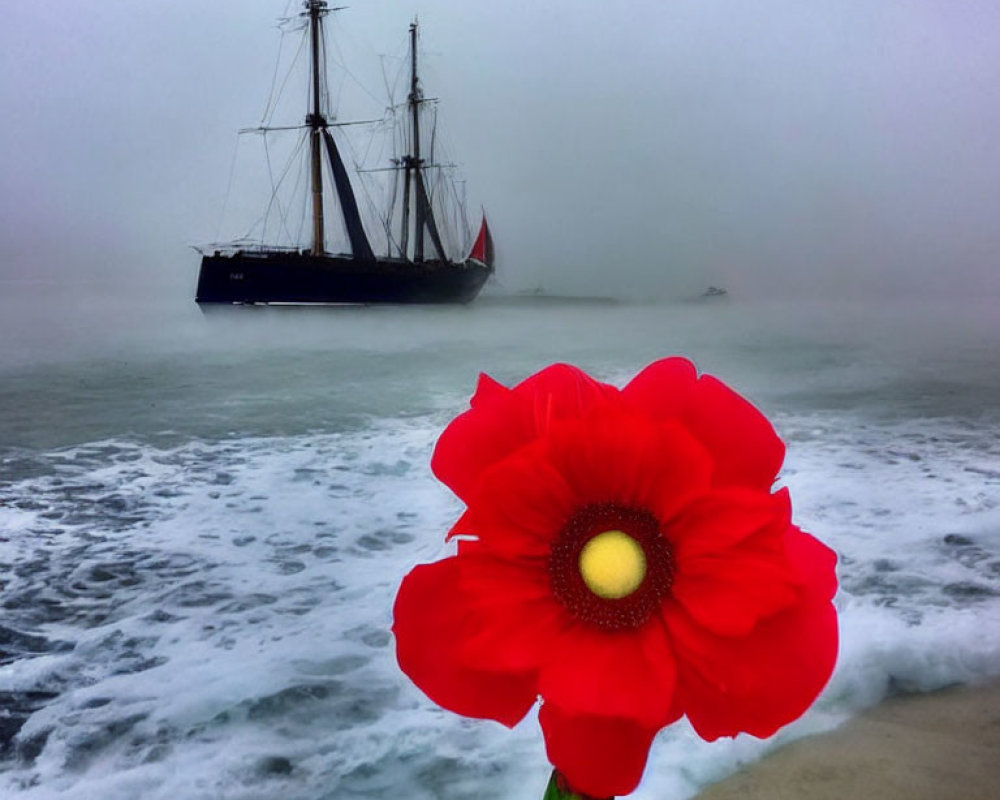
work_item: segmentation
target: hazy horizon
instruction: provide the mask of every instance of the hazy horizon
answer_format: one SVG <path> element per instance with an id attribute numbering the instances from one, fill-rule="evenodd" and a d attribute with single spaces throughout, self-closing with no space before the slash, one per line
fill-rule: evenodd
<path id="1" fill-rule="evenodd" d="M 807 6 L 783 0 L 745 6 L 734 1 L 612 4 L 563 0 L 546 4 L 361 1 L 336 14 L 333 31 L 345 53 L 397 55 L 412 17 L 421 18 L 425 89 L 441 101 L 442 121 L 475 203 L 486 206 L 499 254 L 497 290 L 676 298 L 717 283 L 742 297 L 979 297 L 999 294 L 1000 206 L 1000 8 L 990 3 L 887 0 L 874 7 L 856 0 L 820 0 Z M 0 91 L 8 119 L 0 131 L 0 182 L 4 186 L 0 244 L 0 280 L 8 287 L 25 280 L 79 284 L 96 293 L 124 286 L 130 291 L 192 296 L 198 257 L 188 246 L 215 239 L 238 128 L 256 124 L 266 101 L 278 46 L 277 18 L 299 11 L 290 0 L 220 0 L 207 6 L 188 0 L 146 7 L 124 1 L 9 3 L 0 35 L 0 60 L 7 78 Z M 357 77 L 378 94 L 382 76 L 359 65 Z M 333 76 L 331 85 L 350 88 L 354 81 Z"/>

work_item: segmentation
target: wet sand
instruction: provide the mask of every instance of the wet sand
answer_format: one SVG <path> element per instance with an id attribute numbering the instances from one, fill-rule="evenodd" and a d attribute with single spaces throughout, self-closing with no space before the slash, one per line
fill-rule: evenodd
<path id="1" fill-rule="evenodd" d="M 730 778 L 708 787 L 696 800 L 884 800 L 994 800 L 1000 799 L 1000 683 L 981 688 L 955 688 L 923 695 L 909 695 L 890 699 L 833 731 L 794 742 Z"/>

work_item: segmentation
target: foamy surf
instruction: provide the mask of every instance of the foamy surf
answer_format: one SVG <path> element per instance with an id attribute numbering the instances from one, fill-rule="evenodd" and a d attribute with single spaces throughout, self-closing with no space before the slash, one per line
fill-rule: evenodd
<path id="1" fill-rule="evenodd" d="M 0 519 L 4 614 L 0 695 L 8 699 L 7 736 L 0 785 L 4 796 L 23 798 L 302 798 L 537 798 L 549 772 L 533 714 L 511 732 L 494 723 L 461 719 L 430 704 L 397 670 L 389 630 L 392 599 L 401 576 L 416 562 L 436 559 L 446 550 L 441 538 L 461 506 L 428 472 L 429 455 L 446 414 L 374 420 L 368 427 L 333 434 L 200 440 L 164 448 L 134 439 L 113 439 L 77 447 L 7 454 L 0 492 Z M 791 488 L 796 520 L 840 553 L 842 654 L 830 685 L 809 714 L 765 743 L 748 736 L 706 745 L 683 722 L 660 733 L 636 798 L 686 797 L 792 737 L 827 729 L 893 691 L 928 689 L 1000 676 L 1000 448 L 990 430 L 960 419 L 881 421 L 847 413 L 780 413 L 775 422 L 790 448 L 781 481 Z"/>

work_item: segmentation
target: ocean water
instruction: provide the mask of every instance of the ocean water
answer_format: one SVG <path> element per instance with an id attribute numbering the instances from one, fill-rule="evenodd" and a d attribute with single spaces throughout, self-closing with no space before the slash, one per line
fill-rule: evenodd
<path id="1" fill-rule="evenodd" d="M 789 448 L 781 482 L 791 489 L 796 521 L 839 551 L 842 648 L 834 678 L 810 713 L 766 742 L 747 736 L 706 745 L 682 722 L 660 733 L 636 798 L 682 800 L 790 738 L 829 728 L 890 694 L 1000 677 L 1000 326 L 988 303 L 613 303 L 491 299 L 454 309 L 235 310 L 203 315 L 190 303 L 111 302 L 33 286 L 15 286 L 0 299 L 0 723 L 0 796 L 14 798 L 242 800 L 540 798 L 549 770 L 534 715 L 511 731 L 491 722 L 465 720 L 435 707 L 397 670 L 389 626 L 394 590 L 410 567 L 446 554 L 442 538 L 461 506 L 432 476 L 427 462 L 438 433 L 466 404 L 480 370 L 511 383 L 554 361 L 568 361 L 619 385 L 652 359 L 682 353 L 748 396 L 771 417 Z"/>

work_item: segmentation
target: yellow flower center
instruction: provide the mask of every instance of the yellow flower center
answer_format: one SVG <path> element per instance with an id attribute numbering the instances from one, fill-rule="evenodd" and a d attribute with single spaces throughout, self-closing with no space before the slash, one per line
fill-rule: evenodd
<path id="1" fill-rule="evenodd" d="M 583 547 L 579 556 L 579 569 L 585 584 L 594 594 L 606 599 L 618 599 L 626 597 L 637 590 L 645 578 L 647 566 L 645 553 L 641 545 L 634 539 L 620 530 L 607 530 L 593 537 Z"/>

